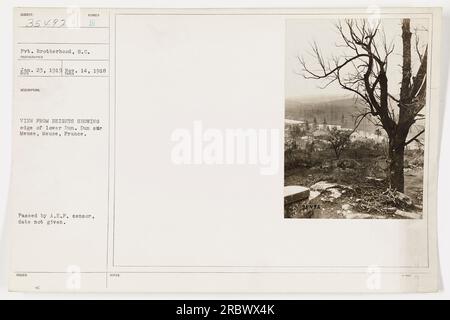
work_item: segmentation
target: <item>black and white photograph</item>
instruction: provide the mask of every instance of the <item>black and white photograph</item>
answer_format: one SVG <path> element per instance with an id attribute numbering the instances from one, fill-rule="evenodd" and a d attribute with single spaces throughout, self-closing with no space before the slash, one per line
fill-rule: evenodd
<path id="1" fill-rule="evenodd" d="M 429 57 L 429 21 L 425 19 L 403 18 L 373 18 L 324 19 L 310 20 L 294 19 L 286 21 L 286 48 L 284 170 L 284 218 L 367 219 L 421 219 L 423 208 L 423 186 L 427 112 L 427 80 Z"/>

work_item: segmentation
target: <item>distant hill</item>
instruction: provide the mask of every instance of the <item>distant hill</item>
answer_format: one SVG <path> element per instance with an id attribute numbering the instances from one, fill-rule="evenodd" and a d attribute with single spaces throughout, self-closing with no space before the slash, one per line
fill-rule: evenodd
<path id="1" fill-rule="evenodd" d="M 350 98 L 335 97 L 321 100 L 315 99 L 289 98 L 285 100 L 285 119 L 309 121 L 309 123 L 313 123 L 315 117 L 318 124 L 322 124 L 325 120 L 327 124 L 338 125 L 348 128 L 354 128 L 355 116 L 365 107 L 359 102 L 355 102 L 355 99 Z M 377 128 L 368 120 L 364 120 L 359 127 L 360 130 L 373 133 Z"/>

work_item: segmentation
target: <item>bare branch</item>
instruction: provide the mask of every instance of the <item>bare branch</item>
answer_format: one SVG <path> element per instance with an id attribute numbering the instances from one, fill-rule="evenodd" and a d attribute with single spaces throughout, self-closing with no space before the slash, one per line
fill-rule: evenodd
<path id="1" fill-rule="evenodd" d="M 416 141 L 418 137 L 424 133 L 425 131 L 425 129 L 422 130 L 412 138 L 405 142 L 403 145 L 406 146 L 414 141 Z"/>

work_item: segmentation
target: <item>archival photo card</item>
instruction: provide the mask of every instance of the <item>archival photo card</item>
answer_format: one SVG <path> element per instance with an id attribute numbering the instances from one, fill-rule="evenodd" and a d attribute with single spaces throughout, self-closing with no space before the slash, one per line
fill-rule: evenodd
<path id="1" fill-rule="evenodd" d="M 11 291 L 52 292 L 431 292 L 439 289 L 436 225 L 439 136 L 439 56 L 441 12 L 435 8 L 412 8 L 268 9 L 59 8 L 16 8 L 14 12 L 14 89 L 12 113 L 12 162 L 8 214 L 11 235 L 9 285 Z"/>

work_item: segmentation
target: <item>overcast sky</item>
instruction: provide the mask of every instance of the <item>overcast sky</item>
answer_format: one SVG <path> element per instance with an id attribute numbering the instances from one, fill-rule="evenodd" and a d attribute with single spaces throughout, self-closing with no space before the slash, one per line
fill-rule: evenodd
<path id="1" fill-rule="evenodd" d="M 325 89 L 320 89 L 321 80 L 306 79 L 295 73 L 301 71 L 301 67 L 298 60 L 297 56 L 303 56 L 311 69 L 317 68 L 314 58 L 310 55 L 312 51 L 310 46 L 315 40 L 322 51 L 324 57 L 339 56 L 345 54 L 351 54 L 353 50 L 342 48 L 337 48 L 335 44 L 338 43 L 343 44 L 335 25 L 337 19 L 328 20 L 320 19 L 298 19 L 296 20 L 287 20 L 286 25 L 286 81 L 285 83 L 286 97 L 319 97 L 348 95 L 348 91 L 343 90 L 339 86 L 334 84 Z M 388 43 L 394 40 L 395 49 L 389 60 L 388 74 L 389 88 L 391 93 L 395 94 L 399 92 L 399 84 L 401 80 L 401 56 L 402 52 L 401 23 L 401 19 L 383 19 L 381 25 L 384 29 Z M 427 19 L 411 19 L 411 31 L 416 27 L 421 29 L 425 28 L 429 29 Z M 424 31 L 420 31 L 421 46 L 424 46 L 428 40 L 428 32 Z M 417 71 L 418 61 L 417 56 L 413 48 L 413 72 Z M 416 47 L 412 38 L 412 48 Z"/>

